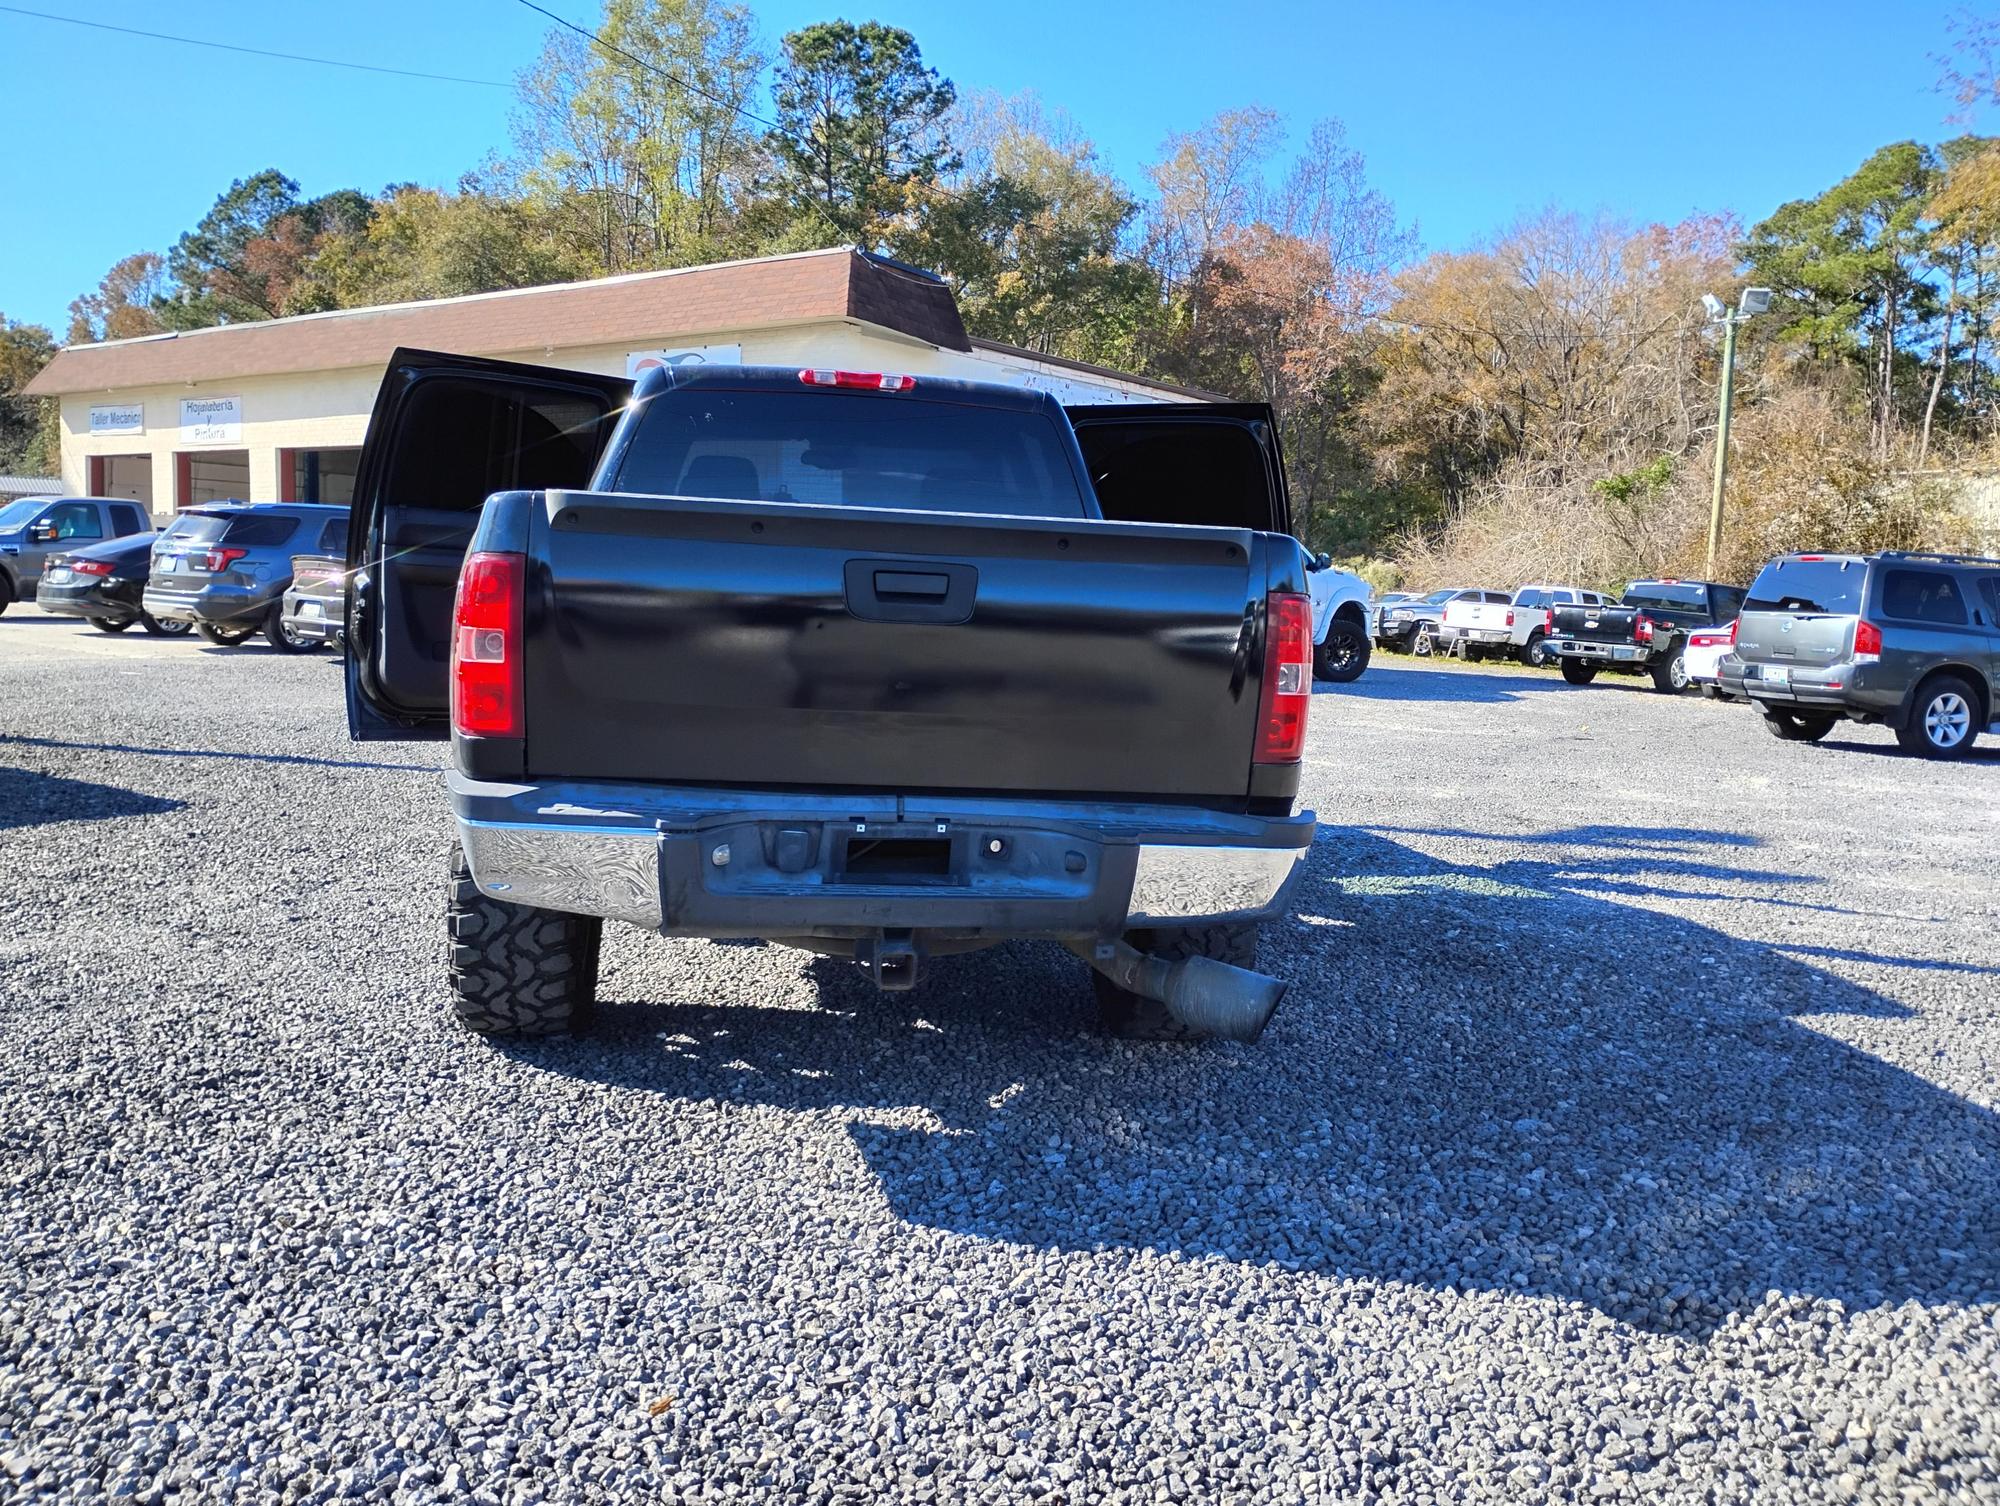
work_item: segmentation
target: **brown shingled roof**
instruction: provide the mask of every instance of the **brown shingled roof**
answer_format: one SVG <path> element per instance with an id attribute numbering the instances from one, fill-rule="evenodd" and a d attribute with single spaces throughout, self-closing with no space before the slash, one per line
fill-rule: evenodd
<path id="1" fill-rule="evenodd" d="M 32 395 L 51 395 L 386 364 L 393 350 L 406 346 L 484 355 L 644 340 L 674 334 L 770 326 L 832 318 L 853 318 L 963 352 L 971 348 L 951 292 L 943 283 L 846 248 L 441 300 L 334 312 L 67 348 L 59 352 L 25 390 Z"/>

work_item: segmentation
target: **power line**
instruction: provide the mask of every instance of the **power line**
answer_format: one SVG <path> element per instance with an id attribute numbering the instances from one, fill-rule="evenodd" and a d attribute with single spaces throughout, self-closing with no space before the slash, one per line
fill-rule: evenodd
<path id="1" fill-rule="evenodd" d="M 138 37 L 280 60 L 306 63 L 401 77 L 511 90 L 512 85 L 506 82 L 401 69 L 376 65 L 267 50 L 205 39 L 172 35 L 28 9 L 0 3 L 0 11 L 47 21 Z"/>
<path id="2" fill-rule="evenodd" d="M 715 95 L 692 81 L 637 56 L 605 40 L 599 35 L 530 0 L 518 0 L 518 2 L 606 51 L 624 59 L 636 66 L 658 75 L 685 90 L 770 129 L 779 129 L 778 122 L 759 115 L 742 104 Z"/>

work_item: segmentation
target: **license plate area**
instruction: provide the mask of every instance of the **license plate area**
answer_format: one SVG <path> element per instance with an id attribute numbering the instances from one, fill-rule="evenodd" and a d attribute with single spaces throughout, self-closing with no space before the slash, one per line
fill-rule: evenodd
<path id="1" fill-rule="evenodd" d="M 850 832 L 842 842 L 833 877 L 836 882 L 877 885 L 946 884 L 961 882 L 954 849 L 959 845 L 952 836 L 918 836 Z"/>

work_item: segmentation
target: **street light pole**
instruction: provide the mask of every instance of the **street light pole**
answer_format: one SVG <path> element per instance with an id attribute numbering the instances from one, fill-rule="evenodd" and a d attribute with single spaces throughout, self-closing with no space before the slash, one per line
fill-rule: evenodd
<path id="1" fill-rule="evenodd" d="M 1737 328 L 1741 317 L 1725 315 L 1719 410 L 1710 517 L 1707 537 L 1705 579 L 1712 581 L 1716 578 L 1716 563 L 1721 543 L 1724 497 L 1732 403 L 1733 373 Z"/>
<path id="2" fill-rule="evenodd" d="M 1724 334 L 1717 434 L 1710 517 L 1706 550 L 1705 577 L 1711 581 L 1715 579 L 1717 557 L 1720 551 L 1733 391 L 1733 374 L 1737 329 L 1746 320 L 1768 309 L 1772 296 L 1771 289 L 1746 287 L 1734 312 L 1713 295 L 1705 295 L 1703 301 L 1712 321 L 1723 325 Z"/>

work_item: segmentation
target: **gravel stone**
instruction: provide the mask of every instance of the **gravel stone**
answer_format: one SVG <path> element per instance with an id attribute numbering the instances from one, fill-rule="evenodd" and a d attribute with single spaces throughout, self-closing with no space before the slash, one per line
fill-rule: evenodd
<path id="1" fill-rule="evenodd" d="M 1392 655 L 1315 701 L 1305 796 L 1324 822 L 1293 907 L 1264 948 L 1292 992 L 1259 1046 L 1138 1046 L 1093 1034 L 1088 981 L 1067 953 L 1032 945 L 937 961 L 912 995 L 877 995 L 853 969 L 779 948 L 669 941 L 607 926 L 598 1017 L 580 1036 L 489 1046 L 452 1026 L 444 997 L 442 750 L 346 742 L 334 661 L 98 635 L 17 607 L 0 620 L 0 1484 L 4 1500 L 1094 1502 L 2000 1500 L 2000 890 L 2000 744 L 1952 766 L 1899 757 L 1887 732 L 1841 728 L 1818 747 L 1777 743 L 1746 709 L 1521 671 L 1420 666 Z"/>

